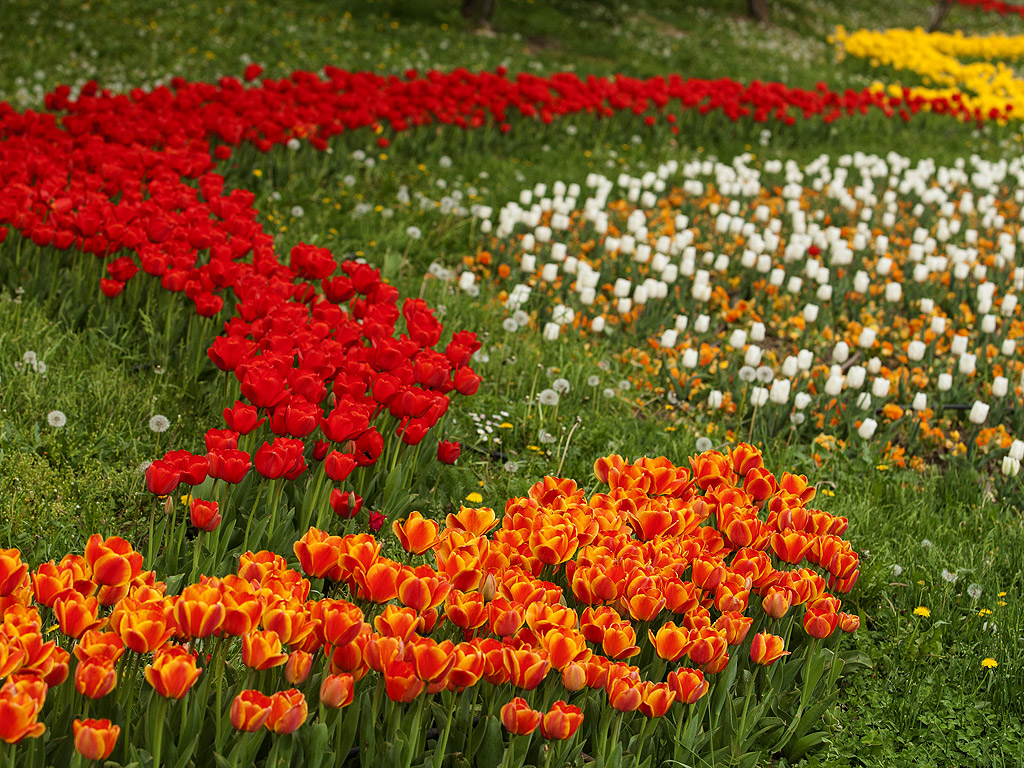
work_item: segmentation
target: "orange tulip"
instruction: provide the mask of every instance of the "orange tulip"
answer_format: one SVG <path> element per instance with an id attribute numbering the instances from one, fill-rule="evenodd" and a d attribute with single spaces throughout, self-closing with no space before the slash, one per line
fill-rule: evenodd
<path id="1" fill-rule="evenodd" d="M 222 593 L 215 582 L 207 581 L 187 586 L 174 603 L 174 618 L 178 626 L 181 638 L 205 638 L 215 633 L 221 627 L 225 617 L 226 611 L 222 598 Z"/>
<path id="2" fill-rule="evenodd" d="M 843 632 L 850 633 L 855 632 L 860 627 L 860 616 L 841 612 L 838 614 L 839 618 L 839 627 Z"/>
<path id="3" fill-rule="evenodd" d="M 118 635 L 112 632 L 103 632 L 95 630 L 90 630 L 83 634 L 74 648 L 74 655 L 78 660 L 83 662 L 97 660 L 107 661 L 112 664 L 118 662 L 124 651 L 124 646 Z"/>
<path id="4" fill-rule="evenodd" d="M 501 707 L 500 716 L 503 726 L 512 735 L 527 735 L 533 733 L 541 723 L 542 713 L 532 709 L 522 697 L 516 697 Z"/>
<path id="5" fill-rule="evenodd" d="M 525 624 L 525 610 L 522 604 L 509 601 L 503 598 L 499 597 L 491 601 L 488 606 L 492 633 L 499 637 L 506 637 L 514 634 Z"/>
<path id="6" fill-rule="evenodd" d="M 378 632 L 385 636 L 397 638 L 403 641 L 408 641 L 422 626 L 423 620 L 412 608 L 401 608 L 388 604 L 383 613 L 374 618 L 374 626 Z"/>
<path id="7" fill-rule="evenodd" d="M 483 536 L 500 522 L 492 509 L 486 507 L 473 508 L 462 506 L 457 514 L 449 514 L 446 519 L 447 529 L 465 531 L 476 536 Z"/>
<path id="8" fill-rule="evenodd" d="M 692 662 L 700 666 L 707 665 L 725 653 L 727 645 L 725 636 L 720 630 L 710 627 L 697 629 L 691 637 L 691 644 L 688 650 L 688 655 Z"/>
<path id="9" fill-rule="evenodd" d="M 291 602 L 281 601 L 275 605 L 267 609 L 264 613 L 262 621 L 264 628 L 276 632 L 281 642 L 294 648 L 303 645 L 312 636 L 314 643 L 317 623 L 306 606 L 296 601 Z"/>
<path id="10" fill-rule="evenodd" d="M 293 546 L 293 550 L 299 561 L 302 572 L 311 578 L 330 578 L 334 580 L 340 580 L 340 562 L 343 552 L 343 541 L 341 537 L 331 535 L 312 527 Z"/>
<path id="11" fill-rule="evenodd" d="M 672 622 L 668 622 L 660 628 L 656 634 L 648 630 L 649 639 L 659 657 L 668 661 L 676 661 L 686 653 L 690 643 L 690 639 L 688 630 L 678 627 Z"/>
<path id="12" fill-rule="evenodd" d="M 534 529 L 529 538 L 530 549 L 539 560 L 546 565 L 559 565 L 571 559 L 579 546 L 579 537 L 574 525 L 562 523 L 544 525 Z"/>
<path id="13" fill-rule="evenodd" d="M 454 625 L 464 630 L 474 630 L 484 625 L 488 620 L 488 608 L 481 594 L 477 592 L 463 592 L 459 590 L 451 590 L 445 598 L 445 614 Z"/>
<path id="14" fill-rule="evenodd" d="M 361 631 L 364 621 L 364 614 L 359 607 L 343 600 L 321 600 L 314 605 L 312 614 L 315 619 L 319 620 L 318 631 L 319 635 L 323 641 L 333 646 L 342 646 L 352 641 Z"/>
<path id="15" fill-rule="evenodd" d="M 609 704 L 615 709 L 621 712 L 632 712 L 639 708 L 642 701 L 642 693 L 637 683 L 624 676 L 619 676 L 609 679 L 606 689 Z"/>
<path id="16" fill-rule="evenodd" d="M 770 540 L 772 549 L 780 559 L 791 564 L 798 564 L 802 561 L 814 541 L 801 531 L 786 530 L 781 533 L 773 533 Z"/>
<path id="17" fill-rule="evenodd" d="M 702 590 L 715 591 L 722 579 L 726 574 L 726 570 L 721 561 L 713 558 L 699 557 L 692 562 L 691 581 Z"/>
<path id="18" fill-rule="evenodd" d="M 152 665 L 147 665 L 145 669 L 145 677 L 158 694 L 166 698 L 181 699 L 196 682 L 201 672 L 196 663 L 196 657 L 193 652 L 182 646 L 168 645 L 156 651 Z"/>
<path id="19" fill-rule="evenodd" d="M 551 740 L 565 740 L 573 737 L 582 723 L 583 717 L 581 710 L 575 706 L 567 704 L 560 700 L 555 702 L 551 709 L 543 715 L 541 722 L 541 731 L 544 738 Z"/>
<path id="20" fill-rule="evenodd" d="M 586 639 L 581 633 L 559 627 L 553 627 L 541 636 L 541 643 L 553 667 L 560 670 L 571 663 L 581 663 L 589 660 L 592 655 L 586 644 Z"/>
<path id="21" fill-rule="evenodd" d="M 430 566 L 425 565 L 412 569 L 404 569 L 397 577 L 397 597 L 405 605 L 421 613 L 441 605 L 452 588 L 447 579 L 439 576 Z"/>
<path id="22" fill-rule="evenodd" d="M 417 675 L 413 663 L 397 659 L 384 667 L 383 674 L 385 682 L 385 691 L 390 699 L 398 703 L 409 703 L 423 691 L 425 684 Z"/>
<path id="23" fill-rule="evenodd" d="M 509 675 L 509 680 L 514 686 L 527 690 L 532 690 L 536 688 L 547 674 L 551 666 L 550 662 L 543 654 L 527 649 L 515 649 L 507 647 L 504 650 L 504 662 Z"/>
<path id="24" fill-rule="evenodd" d="M 762 599 L 762 608 L 765 613 L 772 618 L 779 619 L 783 617 L 789 610 L 791 605 L 792 593 L 790 589 L 786 587 L 774 586 L 769 588 Z"/>
<path id="25" fill-rule="evenodd" d="M 419 638 L 409 643 L 407 658 L 410 655 L 418 677 L 426 683 L 435 683 L 444 679 L 455 664 L 454 645 L 449 639 L 439 643 L 429 638 Z"/>
<path id="26" fill-rule="evenodd" d="M 245 732 L 255 732 L 264 726 L 269 716 L 271 707 L 271 701 L 270 697 L 257 690 L 242 690 L 232 701 L 230 712 L 230 719 L 232 724 L 237 730 Z"/>
<path id="27" fill-rule="evenodd" d="M 61 632 L 68 637 L 79 638 L 88 630 L 102 626 L 105 620 L 98 618 L 99 603 L 96 597 L 84 597 L 76 592 L 69 592 L 56 600 L 53 607 Z"/>
<path id="28" fill-rule="evenodd" d="M 0 689 L 0 739 L 9 744 L 16 744 L 26 738 L 38 738 L 45 730 L 45 724 L 36 721 L 45 701 L 47 685 L 34 676 L 23 677 L 13 676 L 6 681 Z"/>
<path id="29" fill-rule="evenodd" d="M 630 616 L 637 621 L 649 622 L 654 620 L 665 606 L 667 601 L 661 590 L 653 587 L 637 592 L 628 598 L 627 605 Z"/>
<path id="30" fill-rule="evenodd" d="M 130 543 L 119 537 L 110 537 L 105 540 L 98 534 L 92 534 L 85 547 L 85 558 L 92 569 L 93 578 L 101 585 L 118 586 L 128 584 L 141 573 L 143 558 L 141 553 L 135 552 Z"/>
<path id="31" fill-rule="evenodd" d="M 58 597 L 62 596 L 65 591 L 73 589 L 74 575 L 70 569 L 59 567 L 53 560 L 41 564 L 37 570 L 31 574 L 34 598 L 36 603 L 51 608 Z"/>
<path id="32" fill-rule="evenodd" d="M 358 598 L 380 604 L 384 604 L 395 598 L 398 594 L 396 580 L 402 569 L 400 565 L 390 560 L 382 559 L 373 564 L 364 572 L 359 573 L 356 578 L 359 585 Z"/>
<path id="33" fill-rule="evenodd" d="M 587 672 L 585 666 L 586 662 L 582 663 L 571 662 L 562 667 L 562 686 L 569 692 L 576 692 L 587 686 Z"/>
<path id="34" fill-rule="evenodd" d="M 636 636 L 635 631 L 629 622 L 616 622 L 607 627 L 601 642 L 604 653 L 608 658 L 618 660 L 631 657 L 638 654 L 640 650 L 636 643 Z"/>
<path id="35" fill-rule="evenodd" d="M 725 633 L 726 640 L 728 645 L 738 645 L 743 643 L 753 622 L 752 618 L 748 617 L 737 611 L 729 611 L 722 614 L 715 622 L 713 626 Z"/>
<path id="36" fill-rule="evenodd" d="M 761 632 L 754 635 L 750 653 L 752 661 L 758 664 L 767 666 L 772 664 L 784 655 L 789 655 L 789 651 L 784 651 L 784 639 L 766 632 Z"/>
<path id="37" fill-rule="evenodd" d="M 683 582 L 676 578 L 664 582 L 661 588 L 666 600 L 666 606 L 671 612 L 684 615 L 700 604 L 702 590 L 690 581 Z"/>
<path id="38" fill-rule="evenodd" d="M 75 719 L 72 724 L 75 750 L 87 760 L 95 761 L 106 760 L 113 750 L 120 732 L 120 727 L 111 723 L 109 719 Z"/>
<path id="39" fill-rule="evenodd" d="M 602 643 L 608 627 L 621 621 L 619 614 L 611 607 L 604 606 L 596 609 L 587 607 L 580 618 L 581 629 L 588 642 L 598 644 Z"/>
<path id="40" fill-rule="evenodd" d="M 839 615 L 835 612 L 825 608 L 820 609 L 808 608 L 805 613 L 803 620 L 804 628 L 808 635 L 817 639 L 823 639 L 829 637 L 835 630 L 839 623 Z"/>
<path id="41" fill-rule="evenodd" d="M 308 707 L 306 699 L 301 691 L 295 688 L 275 693 L 270 698 L 270 709 L 265 725 L 267 729 L 276 734 L 283 735 L 290 734 L 296 730 L 306 721 L 308 714 Z"/>
<path id="42" fill-rule="evenodd" d="M 335 674 L 342 672 L 347 672 L 352 674 L 355 680 L 361 680 L 369 670 L 366 654 L 371 635 L 370 625 L 364 623 L 358 635 L 350 642 L 332 649 L 325 648 L 325 652 L 330 652 L 330 671 Z"/>
<path id="43" fill-rule="evenodd" d="M 659 718 L 665 715 L 678 696 L 666 683 L 654 683 L 649 681 L 640 683 L 640 689 L 642 696 L 642 701 L 638 710 L 648 718 Z"/>
<path id="44" fill-rule="evenodd" d="M 28 573 L 28 565 L 21 561 L 21 552 L 17 549 L 0 549 L 0 596 L 6 596 L 12 594 L 29 582 Z"/>
<path id="45" fill-rule="evenodd" d="M 116 685 L 117 679 L 114 663 L 101 658 L 77 663 L 74 678 L 75 689 L 82 695 L 91 699 L 100 699 L 112 691 Z"/>
<path id="46" fill-rule="evenodd" d="M 404 550 L 412 554 L 420 555 L 434 547 L 439 542 L 439 526 L 437 522 L 424 518 L 419 511 L 413 511 L 403 524 L 395 520 L 392 524 L 392 529 Z"/>
<path id="47" fill-rule="evenodd" d="M 709 690 L 709 684 L 700 670 L 683 668 L 669 672 L 667 679 L 668 686 L 676 695 L 677 699 L 684 704 L 692 704 L 699 700 Z"/>
<path id="48" fill-rule="evenodd" d="M 217 635 L 240 637 L 255 629 L 261 621 L 266 606 L 264 601 L 249 584 L 240 578 L 228 576 L 223 581 L 225 588 L 220 596 L 224 607 L 224 617 Z M 271 577 L 266 579 L 268 586 L 275 583 Z"/>
<path id="49" fill-rule="evenodd" d="M 479 649 L 468 643 L 462 643 L 454 647 L 454 662 L 446 680 L 446 688 L 451 691 L 460 692 L 475 685 L 483 675 L 485 664 L 485 656 Z"/>
<path id="50" fill-rule="evenodd" d="M 347 673 L 325 675 L 319 691 L 319 698 L 321 703 L 329 708 L 338 709 L 348 706 L 354 699 L 354 679 L 352 675 Z"/>
<path id="51" fill-rule="evenodd" d="M 242 636 L 242 662 L 249 668 L 262 671 L 285 664 L 288 659 L 288 655 L 282 651 L 282 644 L 279 636 L 276 632 L 269 630 L 256 630 Z"/>

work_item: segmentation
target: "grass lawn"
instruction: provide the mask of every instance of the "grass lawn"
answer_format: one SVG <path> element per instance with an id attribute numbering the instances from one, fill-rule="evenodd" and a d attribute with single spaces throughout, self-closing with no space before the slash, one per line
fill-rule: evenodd
<path id="1" fill-rule="evenodd" d="M 1020 132 L 1012 126 L 976 128 L 931 116 L 905 124 L 876 116 L 778 127 L 691 116 L 677 135 L 623 114 L 597 122 L 586 115 L 558 118 L 547 126 L 519 121 L 506 136 L 493 127 L 473 131 L 428 127 L 391 137 L 385 148 L 371 130 L 352 130 L 331 140 L 329 155 L 310 146 L 240 147 L 217 167 L 228 187 L 252 190 L 260 224 L 283 254 L 301 241 L 370 262 L 404 296 L 420 296 L 437 309 L 446 329 L 474 329 L 484 344 L 473 364 L 484 380 L 476 396 L 454 399 L 439 436 L 463 443 L 460 463 L 414 482 L 423 515 L 442 520 L 475 494 L 500 514 L 506 500 L 556 472 L 592 489 L 594 459 L 607 454 L 665 456 L 682 465 L 705 438 L 719 447 L 754 434 L 755 422 L 744 422 L 731 437 L 705 411 L 673 402 L 666 372 L 646 370 L 637 357 L 672 319 L 653 313 L 632 343 L 625 332 L 543 341 L 544 317 L 558 294 L 538 288 L 524 329 L 506 332 L 508 288 L 480 260 L 481 253 L 514 265 L 515 237 L 483 230 L 479 206 L 496 211 L 538 185 L 583 185 L 589 174 L 644 176 L 668 161 L 722 160 L 749 152 L 752 166 L 773 158 L 805 166 L 825 153 L 834 167 L 843 153 L 898 154 L 947 166 L 974 153 L 992 161 L 1019 156 Z M 651 77 L 675 72 L 687 77 L 774 81 L 809 89 L 821 80 L 838 92 L 894 79 L 912 86 L 913 76 L 838 57 L 827 37 L 838 23 L 850 28 L 926 25 L 933 3 L 772 1 L 773 25 L 763 30 L 744 17 L 741 0 L 627 3 L 593 0 L 499 0 L 491 35 L 471 30 L 453 0 L 332 2 L 90 0 L 86 2 L 7 0 L 0 18 L 0 97 L 18 110 L 42 108 L 43 95 L 62 82 L 78 88 L 92 78 L 116 93 L 165 84 L 174 76 L 213 83 L 258 62 L 272 78 L 329 66 L 387 74 L 456 69 Z M 861 577 L 843 607 L 861 617 L 860 629 L 842 642 L 858 656 L 840 683 L 839 706 L 828 713 L 825 743 L 796 762 L 765 757 L 760 764 L 823 766 L 1012 766 L 1024 764 L 1024 570 L 1021 489 L 998 474 L 1002 453 L 950 457 L 937 448 L 914 470 L 861 447 L 853 427 L 823 463 L 816 430 L 794 431 L 784 420 L 757 433 L 770 471 L 803 473 L 820 489 L 815 504 L 850 523 L 846 536 L 860 556 Z M 145 486 L 142 465 L 174 447 L 202 453 L 204 431 L 219 422 L 228 387 L 210 363 L 197 370 L 188 347 L 205 330 L 180 303 L 136 301 L 130 314 L 98 296 L 97 283 L 80 284 L 81 267 L 41 248 L 31 271 L 14 233 L 0 247 L 0 528 L 32 566 L 82 549 L 89 534 L 122 535 L 145 552 L 154 502 Z M 944 26 L 970 33 L 1024 34 L 1024 20 L 957 6 Z M 555 407 L 538 407 L 536 395 L 563 376 L 570 385 Z M 1004 421 L 1021 425 L 1013 378 Z M 455 287 L 464 269 L 476 275 L 478 296 Z M 707 206 L 680 207 L 713 226 Z M 936 219 L 930 210 L 912 217 L 929 228 Z M 66 426 L 51 427 L 54 410 L 66 415 Z M 825 357 L 834 341 L 816 337 Z"/>

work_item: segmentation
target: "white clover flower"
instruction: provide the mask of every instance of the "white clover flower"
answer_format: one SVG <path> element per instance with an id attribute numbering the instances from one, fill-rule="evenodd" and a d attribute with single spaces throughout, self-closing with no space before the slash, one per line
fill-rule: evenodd
<path id="1" fill-rule="evenodd" d="M 541 405 L 550 406 L 557 406 L 560 400 L 558 392 L 551 388 L 547 388 L 538 393 L 538 401 Z"/>
<path id="2" fill-rule="evenodd" d="M 151 430 L 156 433 L 162 433 L 168 430 L 170 426 L 170 422 L 168 418 L 161 414 L 156 414 L 150 418 L 148 425 Z"/>
<path id="3" fill-rule="evenodd" d="M 67 422 L 67 417 L 61 410 L 52 410 L 47 415 L 47 421 L 48 425 L 54 428 L 63 428 Z"/>

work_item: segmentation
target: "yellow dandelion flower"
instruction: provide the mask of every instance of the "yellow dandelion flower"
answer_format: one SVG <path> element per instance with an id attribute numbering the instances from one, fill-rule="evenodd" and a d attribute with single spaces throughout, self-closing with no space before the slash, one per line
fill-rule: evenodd
<path id="1" fill-rule="evenodd" d="M 504 429 L 513 429 L 513 424 L 512 424 L 508 422 L 501 422 L 503 423 L 499 424 L 499 428 Z"/>
<path id="2" fill-rule="evenodd" d="M 982 666 L 989 669 L 993 669 L 998 666 L 998 662 L 993 658 L 989 657 L 982 660 Z"/>
<path id="3" fill-rule="evenodd" d="M 930 617 L 930 609 L 924 606 L 919 606 L 913 610 L 914 615 L 922 616 L 926 618 Z"/>
<path id="4" fill-rule="evenodd" d="M 484 500 L 481 494 L 477 492 L 471 492 L 465 497 L 467 502 L 474 503 L 480 503 Z"/>

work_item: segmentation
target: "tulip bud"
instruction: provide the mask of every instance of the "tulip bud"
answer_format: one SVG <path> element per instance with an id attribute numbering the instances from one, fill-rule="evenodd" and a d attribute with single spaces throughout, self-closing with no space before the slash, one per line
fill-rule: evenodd
<path id="1" fill-rule="evenodd" d="M 327 675 L 322 682 L 319 695 L 321 703 L 330 708 L 338 709 L 350 705 L 354 698 L 354 677 L 347 672 L 334 675 Z"/>
<path id="2" fill-rule="evenodd" d="M 285 667 L 285 678 L 288 683 L 294 686 L 303 684 L 307 679 L 310 674 L 313 656 L 309 653 L 301 650 L 296 650 L 291 652 Z"/>

